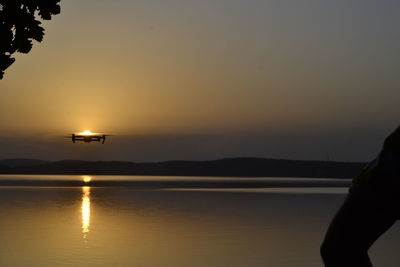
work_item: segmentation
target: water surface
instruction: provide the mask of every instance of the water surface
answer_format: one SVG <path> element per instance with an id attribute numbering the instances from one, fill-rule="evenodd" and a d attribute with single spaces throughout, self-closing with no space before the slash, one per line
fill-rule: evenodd
<path id="1" fill-rule="evenodd" d="M 232 266 L 311 267 L 322 266 L 318 253 L 320 243 L 329 221 L 345 196 L 346 187 L 306 187 L 224 188 L 164 188 L 152 189 L 115 186 L 107 187 L 77 186 L 73 187 L 29 186 L 0 186 L 0 237 L 0 266 L 161 266 L 207 266 L 224 267 Z M 372 249 L 373 260 L 380 266 L 393 267 L 400 263 L 398 225 L 389 231 Z M 79 181 L 85 177 L 68 176 Z M 128 178 L 115 176 L 115 180 Z M 185 179 L 183 176 L 169 179 Z M 102 177 L 93 176 L 91 181 Z"/>

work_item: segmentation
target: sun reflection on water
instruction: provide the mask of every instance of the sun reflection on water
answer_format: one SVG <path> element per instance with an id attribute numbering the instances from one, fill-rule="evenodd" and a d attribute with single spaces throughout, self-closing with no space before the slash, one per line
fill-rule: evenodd
<path id="1" fill-rule="evenodd" d="M 82 175 L 84 176 L 81 176 L 84 183 L 89 183 L 92 179 L 92 177 L 87 175 Z"/>
<path id="2" fill-rule="evenodd" d="M 82 189 L 82 201 L 81 205 L 82 225 L 82 231 L 84 239 L 89 231 L 90 221 L 90 212 L 91 212 L 90 208 L 91 203 L 90 202 L 90 187 L 88 186 L 83 186 Z"/>

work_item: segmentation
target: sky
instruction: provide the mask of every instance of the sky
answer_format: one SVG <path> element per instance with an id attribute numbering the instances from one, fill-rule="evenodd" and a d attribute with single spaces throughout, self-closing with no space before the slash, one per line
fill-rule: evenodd
<path id="1" fill-rule="evenodd" d="M 200 160 L 239 156 L 317 160 L 368 161 L 378 154 L 383 138 L 399 125 L 400 73 L 400 18 L 398 14 L 400 2 L 393 0 L 343 0 L 333 1 L 311 0 L 107 0 L 61 0 L 61 14 L 44 23 L 46 33 L 43 43 L 36 43 L 29 54 L 18 55 L 0 83 L 0 158 L 37 158 L 50 160 L 71 159 L 149 161 L 176 160 Z M 64 135 L 85 130 L 114 134 L 103 144 L 73 144 Z"/>

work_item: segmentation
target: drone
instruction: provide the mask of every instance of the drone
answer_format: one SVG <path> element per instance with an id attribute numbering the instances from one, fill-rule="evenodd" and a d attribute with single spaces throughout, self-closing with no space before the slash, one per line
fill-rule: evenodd
<path id="1" fill-rule="evenodd" d="M 84 132 L 76 133 L 75 133 L 71 135 L 72 141 L 74 143 L 80 141 L 87 143 L 89 143 L 93 141 L 101 142 L 103 144 L 105 143 L 106 137 L 106 136 L 110 136 L 106 134 L 93 133 L 89 131 L 82 131 Z"/>

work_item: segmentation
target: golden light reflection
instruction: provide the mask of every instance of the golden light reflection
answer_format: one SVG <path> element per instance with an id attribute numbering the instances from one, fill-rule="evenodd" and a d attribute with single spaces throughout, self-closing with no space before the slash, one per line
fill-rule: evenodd
<path id="1" fill-rule="evenodd" d="M 92 179 L 92 177 L 90 176 L 84 175 L 82 176 L 81 176 L 84 183 L 89 183 Z"/>
<path id="2" fill-rule="evenodd" d="M 83 186 L 82 189 L 82 202 L 81 206 L 82 224 L 82 229 L 83 237 L 86 238 L 86 234 L 89 232 L 90 220 L 90 187 L 88 186 Z"/>

